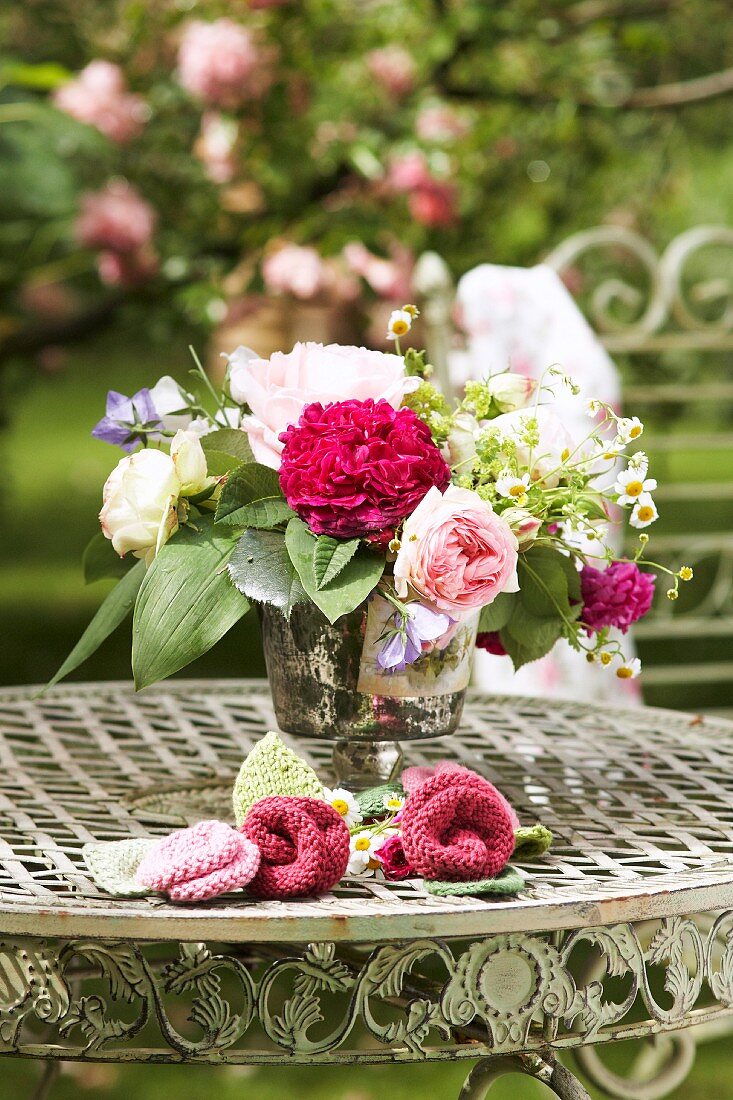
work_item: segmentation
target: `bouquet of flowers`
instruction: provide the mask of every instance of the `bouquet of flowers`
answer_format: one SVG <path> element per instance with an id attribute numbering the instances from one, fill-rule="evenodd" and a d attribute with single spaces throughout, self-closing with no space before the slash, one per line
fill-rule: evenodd
<path id="1" fill-rule="evenodd" d="M 560 387 L 578 388 L 554 365 L 536 382 L 508 371 L 467 383 L 462 401 L 454 406 L 432 385 L 425 352 L 400 347 L 419 311 L 409 304 L 389 318 L 394 353 L 306 342 L 264 361 L 242 346 L 229 356 L 223 387 L 216 390 L 197 361 L 195 394 L 167 377 L 129 397 L 112 391 L 93 435 L 125 451 L 104 486 L 100 533 L 90 542 L 83 560 L 87 581 L 113 575 L 120 578 L 53 682 L 81 663 L 133 611 L 132 664 L 139 688 L 174 673 L 209 649 L 256 603 L 272 605 L 288 620 L 297 604 L 311 603 L 332 623 L 363 606 L 369 609 L 364 635 L 373 655 L 371 674 L 389 691 L 420 667 L 435 676 L 438 667 L 463 662 L 472 643 L 509 656 L 517 668 L 546 654 L 561 637 L 623 678 L 638 675 L 639 660 L 626 660 L 619 636 L 652 605 L 655 577 L 642 566 L 664 569 L 645 559 L 646 529 L 658 517 L 646 455 L 633 449 L 644 426 L 597 401 L 588 401 L 589 429 L 584 439 L 573 439 L 552 407 Z M 623 509 L 640 532 L 636 554 L 620 558 L 607 542 L 610 525 Z M 685 567 L 670 572 L 669 599 L 693 573 Z"/>

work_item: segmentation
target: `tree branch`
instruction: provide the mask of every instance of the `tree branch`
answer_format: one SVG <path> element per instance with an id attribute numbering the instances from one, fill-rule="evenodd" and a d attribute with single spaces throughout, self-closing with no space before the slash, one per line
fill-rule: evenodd
<path id="1" fill-rule="evenodd" d="M 660 85 L 655 87 L 641 88 L 631 92 L 622 105 L 634 107 L 674 107 L 713 98 L 733 92 L 733 67 L 719 72 L 691 80 Z"/>

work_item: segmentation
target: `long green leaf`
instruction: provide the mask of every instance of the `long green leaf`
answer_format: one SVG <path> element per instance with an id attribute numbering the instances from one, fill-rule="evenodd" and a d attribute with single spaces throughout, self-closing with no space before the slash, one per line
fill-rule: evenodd
<path id="1" fill-rule="evenodd" d="M 44 690 L 60 681 L 79 666 L 95 652 L 100 645 L 122 622 L 132 610 L 145 575 L 145 563 L 139 560 L 125 575 L 107 596 L 74 648 Z"/>
<path id="2" fill-rule="evenodd" d="M 85 583 L 89 584 L 101 579 L 113 577 L 119 578 L 126 575 L 136 560 L 130 554 L 124 558 L 120 558 L 113 549 L 110 541 L 99 531 L 92 538 L 84 550 L 82 562 Z"/>
<path id="3" fill-rule="evenodd" d="M 133 623 L 133 670 L 136 687 L 141 688 L 173 674 L 209 650 L 248 611 L 249 603 L 233 586 L 225 567 L 235 547 L 235 540 L 214 530 L 212 516 L 196 518 L 196 530 L 185 526 L 162 548 L 145 576 L 135 608 Z"/>
<path id="4" fill-rule="evenodd" d="M 322 535 L 317 538 L 313 553 L 313 562 L 315 579 L 319 590 L 325 588 L 334 580 L 353 557 L 359 545 L 359 539 L 355 538 L 348 541 L 340 541 L 327 535 Z"/>
<path id="5" fill-rule="evenodd" d="M 279 608 L 288 619 L 295 604 L 307 601 L 307 595 L 287 551 L 284 536 L 281 532 L 258 530 L 247 530 L 238 543 L 228 567 L 233 582 L 242 594 L 255 601 L 267 603 Z"/>
<path id="6" fill-rule="evenodd" d="M 305 524 L 296 517 L 289 522 L 286 532 L 286 544 L 290 558 L 298 573 L 306 593 L 321 610 L 331 623 L 358 607 L 374 589 L 384 572 L 385 561 L 378 554 L 356 553 L 327 588 L 319 589 L 316 580 L 313 562 L 315 539 Z"/>

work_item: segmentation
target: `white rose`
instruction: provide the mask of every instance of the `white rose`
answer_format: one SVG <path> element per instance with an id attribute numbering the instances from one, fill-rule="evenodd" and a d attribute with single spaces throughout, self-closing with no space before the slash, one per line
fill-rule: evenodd
<path id="1" fill-rule="evenodd" d="M 104 487 L 102 508 L 99 516 L 103 534 L 110 539 L 115 550 L 121 557 L 130 552 L 150 563 L 159 549 L 178 527 L 177 504 L 181 486 L 173 461 L 169 455 L 156 449 L 143 449 L 122 459 L 111 473 Z"/>
<path id="2" fill-rule="evenodd" d="M 520 374 L 505 372 L 490 377 L 487 381 L 487 387 L 501 413 L 508 413 L 525 408 L 536 386 L 535 381 Z"/>
<path id="3" fill-rule="evenodd" d="M 406 393 L 411 392 L 419 385 L 419 379 L 406 376 L 403 357 L 356 347 L 307 343 L 296 343 L 290 353 L 275 352 L 269 360 L 253 358 L 250 349 L 240 347 L 230 357 L 229 389 L 234 401 L 249 405 L 252 414 L 243 416 L 241 425 L 246 431 L 256 460 L 275 469 L 279 469 L 283 447 L 278 437 L 288 426 L 297 422 L 305 406 L 316 401 L 324 404 L 346 400 L 384 399 L 398 409 Z"/>
<path id="4" fill-rule="evenodd" d="M 178 430 L 171 443 L 170 456 L 173 461 L 176 474 L 180 483 L 180 494 L 186 496 L 193 496 L 203 491 L 209 483 L 206 457 L 196 432 Z"/>
<path id="5" fill-rule="evenodd" d="M 521 468 L 528 468 L 531 450 L 533 479 L 542 481 L 549 488 L 555 488 L 559 483 L 563 471 L 557 468 L 574 452 L 576 444 L 559 417 L 546 406 L 539 406 L 503 414 L 490 421 L 488 427 L 491 432 L 497 432 L 504 438 L 512 440 L 516 445 L 516 453 Z M 531 449 L 523 438 L 529 422 L 536 418 L 539 443 Z"/>
<path id="6" fill-rule="evenodd" d="M 171 431 L 189 428 L 192 418 L 189 408 L 190 398 L 178 383 L 170 376 L 163 376 L 150 391 L 150 395 L 158 416 L 166 430 Z"/>

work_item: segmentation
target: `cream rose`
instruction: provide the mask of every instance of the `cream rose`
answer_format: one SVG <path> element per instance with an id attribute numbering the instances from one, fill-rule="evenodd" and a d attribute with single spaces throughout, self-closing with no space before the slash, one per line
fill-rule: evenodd
<path id="1" fill-rule="evenodd" d="M 395 586 L 399 596 L 407 596 L 409 586 L 441 610 L 455 615 L 489 604 L 502 592 L 518 591 L 517 570 L 518 540 L 508 525 L 476 492 L 450 485 L 443 495 L 435 486 L 431 489 L 404 524 L 400 547 L 394 566 Z"/>
<path id="2" fill-rule="evenodd" d="M 269 360 L 253 358 L 248 348 L 239 348 L 229 357 L 230 367 L 229 383 L 231 396 L 236 402 L 249 405 L 252 414 L 243 416 L 241 425 L 246 431 L 256 460 L 275 469 L 279 468 L 283 446 L 278 437 L 288 426 L 297 422 L 304 407 L 313 402 L 327 403 L 348 400 L 384 399 L 395 408 L 399 407 L 406 393 L 411 392 L 419 383 L 418 379 L 406 376 L 402 357 L 362 348 L 308 342 L 296 344 L 290 353 L 275 352 Z"/>
<path id="3" fill-rule="evenodd" d="M 154 449 L 143 449 L 122 459 L 111 473 L 104 487 L 102 508 L 99 516 L 103 534 L 111 541 L 114 549 L 123 558 L 128 552 L 150 563 L 159 549 L 178 527 L 177 506 L 181 485 L 173 459 L 167 453 Z"/>
<path id="4" fill-rule="evenodd" d="M 180 494 L 188 496 L 193 496 L 202 492 L 211 482 L 207 475 L 207 461 L 198 434 L 194 431 L 178 430 L 171 443 L 170 453 L 180 485 Z"/>

